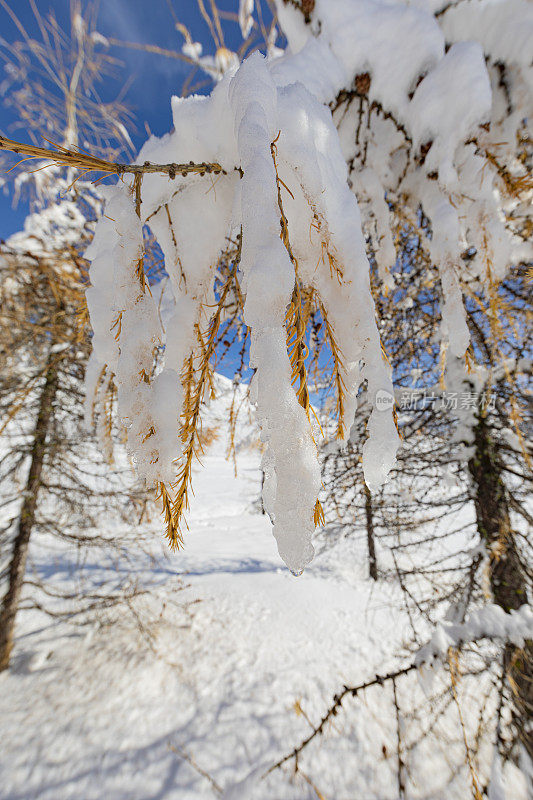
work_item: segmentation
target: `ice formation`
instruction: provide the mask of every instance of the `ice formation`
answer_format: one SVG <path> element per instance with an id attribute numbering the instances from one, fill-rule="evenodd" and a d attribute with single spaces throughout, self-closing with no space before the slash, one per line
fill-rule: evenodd
<path id="1" fill-rule="evenodd" d="M 507 43 L 515 30 L 513 14 L 533 26 L 519 0 L 509 2 L 509 16 L 480 0 L 471 0 L 437 17 L 441 2 L 386 3 L 375 0 L 315 0 L 308 21 L 297 4 L 276 0 L 280 24 L 289 44 L 285 52 L 265 58 L 256 52 L 239 66 L 229 57 L 210 96 L 172 99 L 173 131 L 161 138 L 151 137 L 139 153 L 138 163 L 210 163 L 217 174 L 143 175 L 141 204 L 127 180 L 106 191 L 107 207 L 87 256 L 92 262 L 88 304 L 95 336 L 89 373 L 95 386 L 105 366 L 117 377 L 119 414 L 129 425 L 128 446 L 141 475 L 149 482 L 171 485 L 190 452 L 183 413 L 187 390 L 182 370 L 197 351 L 206 309 L 216 304 L 213 286 L 219 258 L 229 240 L 241 242 L 239 277 L 244 299 L 244 319 L 250 331 L 257 414 L 265 450 L 265 498 L 282 558 L 297 573 L 313 558 L 311 539 L 320 477 L 314 438 L 288 349 L 288 309 L 296 320 L 301 286 L 313 290 L 339 352 L 339 387 L 344 387 L 339 429 L 348 435 L 360 387 L 365 384 L 370 398 L 393 394 L 390 367 L 382 355 L 370 285 L 365 239 L 369 229 L 381 280 L 389 289 L 395 287 L 390 271 L 395 259 L 392 217 L 401 209 L 428 219 L 431 258 L 439 270 L 443 295 L 442 330 L 455 357 L 463 356 L 470 342 L 460 281 L 500 278 L 516 254 L 529 252 L 527 242 L 505 229 L 500 207 L 519 203 L 511 192 L 505 197 L 500 182 L 512 180 L 492 154 L 498 141 L 504 141 L 511 163 L 519 130 L 529 105 L 530 60 L 518 58 L 490 30 L 492 17 L 501 13 Z M 392 407 L 374 404 L 363 452 L 365 479 L 373 491 L 386 479 L 399 443 Z M 163 250 L 175 300 L 175 312 L 164 332 L 142 273 L 142 223 L 148 223 Z M 494 62 L 508 55 L 509 89 L 496 84 Z M 254 3 L 240 1 L 239 18 L 243 35 L 249 34 Z M 153 349 L 163 343 L 165 350 L 159 375 L 150 379 Z M 466 263 L 461 254 L 473 245 L 476 254 Z M 509 92 L 521 110 L 509 113 Z"/>

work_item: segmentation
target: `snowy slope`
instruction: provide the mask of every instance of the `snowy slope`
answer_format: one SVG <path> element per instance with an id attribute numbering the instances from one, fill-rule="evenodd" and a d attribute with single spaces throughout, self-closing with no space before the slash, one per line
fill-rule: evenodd
<path id="1" fill-rule="evenodd" d="M 315 724 L 321 717 L 331 696 L 344 683 L 359 683 L 399 662 L 392 658 L 408 628 L 394 610 L 397 589 L 380 583 L 373 591 L 354 544 L 346 542 L 335 557 L 318 558 L 300 578 L 293 577 L 280 560 L 268 520 L 252 502 L 260 490 L 259 452 L 253 448 L 241 450 L 238 477 L 224 457 L 225 442 L 219 438 L 204 459 L 205 469 L 197 472 L 185 550 L 160 561 L 159 521 L 153 520 L 153 549 L 158 565 L 154 574 L 148 561 L 139 561 L 137 578 L 151 586 L 151 597 L 136 608 L 143 621 L 142 631 L 126 608 L 109 625 L 91 627 L 88 633 L 27 613 L 21 617 L 12 671 L 0 675 L 0 800 L 201 800 L 221 795 L 198 769 L 206 770 L 227 798 L 274 800 L 317 798 L 317 793 L 301 774 L 294 777 L 290 766 L 262 780 L 263 772 L 309 733 L 309 722 L 295 711 L 296 700 Z M 301 767 L 328 800 L 394 800 L 397 796 L 396 725 L 390 693 L 379 689 L 360 702 L 349 701 L 324 738 L 313 745 L 302 759 Z M 464 800 L 469 794 L 464 774 L 448 785 L 442 769 L 444 754 L 441 748 L 421 755 L 423 784 L 413 788 L 412 797 Z M 228 392 L 210 414 L 210 423 L 223 414 Z M 253 780 L 239 789 L 234 785 L 256 770 Z M 192 766 L 179 748 L 193 758 L 198 768 Z M 407 695 L 402 700 L 406 711 L 411 709 Z"/>

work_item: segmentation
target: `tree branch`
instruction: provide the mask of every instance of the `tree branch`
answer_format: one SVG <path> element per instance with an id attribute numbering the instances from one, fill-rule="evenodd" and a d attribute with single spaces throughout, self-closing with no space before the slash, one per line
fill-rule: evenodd
<path id="1" fill-rule="evenodd" d="M 355 698 L 359 692 L 376 685 L 381 685 L 390 680 L 394 680 L 398 677 L 406 674 L 418 668 L 418 664 L 412 663 L 406 667 L 383 676 L 377 675 L 372 679 L 364 683 L 354 687 L 344 686 L 341 692 L 334 696 L 333 703 L 317 726 L 315 726 L 309 736 L 305 739 L 291 752 L 283 757 L 275 764 L 269 768 L 263 777 L 265 777 L 288 761 L 294 758 L 297 765 L 299 755 L 316 736 L 321 735 L 327 722 L 333 717 L 337 715 L 339 709 L 342 705 L 344 698 L 349 695 Z"/>
<path id="2" fill-rule="evenodd" d="M 179 175 L 185 176 L 191 173 L 196 173 L 202 176 L 206 174 L 227 174 L 218 162 L 210 163 L 195 163 L 191 161 L 185 164 L 172 163 L 168 164 L 154 164 L 147 162 L 141 165 L 135 164 L 122 164 L 108 161 L 95 157 L 90 154 L 69 149 L 55 144 L 55 151 L 27 144 L 23 144 L 0 136 L 0 150 L 11 152 L 26 156 L 30 159 L 47 159 L 59 166 L 66 166 L 81 170 L 85 173 L 92 172 L 98 172 L 121 175 L 126 174 L 141 175 L 147 173 L 166 173 L 172 179 Z"/>

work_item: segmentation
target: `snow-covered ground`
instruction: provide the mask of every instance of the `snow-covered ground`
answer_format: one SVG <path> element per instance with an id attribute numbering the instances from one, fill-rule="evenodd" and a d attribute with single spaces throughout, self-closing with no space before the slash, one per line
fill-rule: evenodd
<path id="1" fill-rule="evenodd" d="M 407 632 L 406 624 L 394 609 L 398 599 L 396 586 L 366 581 L 366 566 L 352 541 L 318 556 L 301 577 L 294 577 L 279 560 L 269 521 L 252 502 L 260 492 L 259 452 L 252 447 L 240 453 L 238 477 L 224 457 L 223 439 L 214 443 L 196 475 L 185 550 L 160 560 L 161 541 L 159 520 L 152 521 L 156 573 L 140 560 L 137 579 L 151 586 L 151 596 L 136 605 L 137 618 L 126 607 L 115 615 L 113 623 L 82 630 L 31 611 L 20 616 L 12 669 L 0 676 L 0 799 L 6 800 L 201 800 L 221 796 L 243 800 L 284 800 L 322 797 L 332 800 L 394 800 L 398 798 L 396 718 L 389 688 L 374 690 L 364 698 L 346 702 L 341 712 L 302 757 L 300 774 L 294 775 L 292 763 L 263 780 L 266 770 L 310 733 L 309 720 L 318 723 L 331 697 L 344 683 L 357 684 L 401 662 L 393 657 Z M 444 800 L 468 798 L 469 790 L 464 774 L 448 785 L 441 766 L 447 757 L 444 745 L 420 753 L 411 796 Z M 406 694 L 401 695 L 406 714 L 411 710 Z M 252 772 L 251 781 L 238 786 Z"/>

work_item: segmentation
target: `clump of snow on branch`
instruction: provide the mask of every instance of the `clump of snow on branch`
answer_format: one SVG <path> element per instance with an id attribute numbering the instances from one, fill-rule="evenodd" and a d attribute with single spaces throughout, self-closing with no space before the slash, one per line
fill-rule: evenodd
<path id="1" fill-rule="evenodd" d="M 145 378 L 152 372 L 154 346 L 161 340 L 161 327 L 156 305 L 150 292 L 144 290 L 139 279 L 138 267 L 143 251 L 142 225 L 129 195 L 120 186 L 104 189 L 106 200 L 106 215 L 98 222 L 98 233 L 85 255 L 91 259 L 91 286 L 86 292 L 87 303 L 94 332 L 92 353 L 89 373 L 92 379 L 102 371 L 97 368 L 105 365 L 114 375 L 117 388 L 118 414 L 128 429 L 128 448 L 141 474 L 149 483 L 171 480 L 173 476 L 172 461 L 175 456 L 175 448 L 171 445 L 176 432 L 173 424 L 169 430 L 165 420 L 178 411 L 171 392 L 166 397 L 169 414 L 157 414 L 158 384 L 151 387 Z M 164 382 L 166 376 L 161 374 L 158 381 Z M 111 253 L 113 269 L 108 268 Z M 153 423 L 157 415 L 157 426 Z"/>
<path id="2" fill-rule="evenodd" d="M 444 622 L 438 625 L 430 641 L 419 650 L 416 657 L 416 665 L 430 664 L 435 661 L 445 659 L 450 647 L 458 647 L 484 638 L 495 639 L 513 643 L 518 647 L 523 647 L 525 641 L 533 637 L 533 610 L 527 605 L 523 605 L 517 610 L 506 613 L 499 605 L 489 604 L 471 613 L 464 623 Z"/>
<path id="3" fill-rule="evenodd" d="M 89 374 L 96 385 L 105 367 L 117 377 L 119 413 L 129 426 L 129 449 L 146 481 L 170 485 L 178 474 L 188 474 L 191 447 L 186 432 L 193 359 L 209 350 L 208 309 L 217 305 L 214 289 L 217 265 L 229 242 L 241 242 L 234 266 L 244 301 L 244 319 L 250 331 L 254 389 L 264 446 L 265 500 L 282 557 L 294 572 L 300 572 L 314 555 L 311 542 L 320 477 L 305 385 L 305 339 L 296 339 L 298 354 L 288 352 L 289 319 L 298 320 L 302 291 L 310 292 L 327 322 L 331 346 L 339 357 L 339 438 L 349 435 L 359 390 L 364 384 L 374 405 L 363 450 L 364 479 L 372 490 L 377 489 L 394 463 L 399 440 L 391 407 L 379 408 L 375 401 L 384 392 L 393 396 L 389 365 L 382 354 L 371 293 L 365 237 L 370 229 L 380 280 L 393 290 L 394 234 L 400 212 L 426 220 L 431 260 L 438 268 L 442 289 L 442 330 L 454 357 L 462 357 L 470 342 L 461 289 L 463 282 L 500 279 L 513 259 L 531 253 L 531 245 L 504 224 L 504 215 L 523 204 L 523 183 L 499 163 L 498 140 L 508 142 L 505 163 L 514 167 L 514 142 L 532 104 L 526 88 L 532 74 L 527 61 L 511 57 L 507 91 L 497 83 L 494 62 L 503 47 L 489 33 L 484 3 L 462 3 L 480 21 L 480 42 L 466 40 L 453 10 L 435 18 L 431 4 L 404 5 L 362 0 L 316 0 L 309 24 L 296 6 L 276 0 L 280 25 L 289 43 L 285 53 L 266 59 L 256 53 L 239 66 L 230 55 L 213 67 L 218 83 L 209 97 L 172 98 L 173 132 L 145 143 L 137 162 L 217 164 L 216 174 L 143 175 L 141 205 L 126 181 L 107 193 L 106 216 L 100 221 L 88 257 L 93 261 L 88 303 L 95 335 Z M 175 302 L 175 312 L 163 331 L 154 303 L 142 277 L 142 223 L 148 223 L 163 251 Z M 240 2 L 239 19 L 244 36 L 250 30 L 253 2 Z M 150 379 L 151 356 L 158 345 L 165 345 L 159 374 Z M 205 58 L 188 43 L 191 57 Z M 509 114 L 509 95 L 518 109 Z M 520 4 L 509 3 L 511 18 Z M 300 371 L 295 386 L 294 358 Z"/>
<path id="4" fill-rule="evenodd" d="M 348 190 L 346 169 L 330 114 L 303 85 L 278 86 L 273 79 L 267 62 L 258 53 L 247 60 L 233 76 L 223 79 L 209 98 L 173 101 L 175 134 L 149 141 L 138 158 L 155 163 L 216 160 L 226 172 L 212 186 L 201 177 L 175 181 L 153 175 L 144 177 L 142 212 L 161 244 L 176 303 L 175 312 L 167 327 L 163 370 L 152 383 L 144 381 L 153 347 L 162 335 L 151 296 L 140 288 L 137 266 L 141 256 L 141 219 L 136 217 L 133 196 L 125 185 L 109 191 L 106 211 L 87 256 L 92 260 L 88 305 L 95 332 L 92 372 L 97 373 L 107 364 L 117 377 L 119 413 L 129 424 L 129 447 L 145 480 L 170 482 L 168 443 L 173 443 L 178 458 L 179 416 L 183 393 L 178 375 L 196 347 L 195 326 L 202 324 L 202 307 L 213 303 L 214 272 L 227 237 L 242 231 L 241 281 L 245 296 L 244 317 L 251 332 L 251 364 L 256 370 L 257 413 L 266 450 L 267 473 L 274 485 L 271 513 L 281 555 L 293 571 L 299 572 L 312 557 L 313 515 L 321 480 L 311 425 L 292 385 L 285 319 L 296 282 L 316 287 L 344 358 L 346 395 L 343 428 L 349 432 L 359 386 L 365 379 L 372 391 L 391 390 L 390 369 L 381 353 L 369 283 L 368 266 L 355 196 Z M 398 437 L 390 411 L 376 411 L 363 459 L 372 486 L 384 479 L 393 461 Z M 278 190 L 283 192 L 289 242 L 281 241 Z M 325 247 L 338 266 L 334 269 L 323 257 Z M 278 187 L 277 170 L 291 192 Z M 270 148 L 275 141 L 277 163 Z M 110 254 L 115 270 L 109 269 Z"/>
<path id="5" fill-rule="evenodd" d="M 293 4 L 275 0 L 281 24 L 289 43 L 289 52 L 277 64 L 278 74 L 290 69 L 293 80 L 303 80 L 325 102 L 338 109 L 339 134 L 356 193 L 362 200 L 366 230 L 376 229 L 376 258 L 381 278 L 390 289 L 386 259 L 391 267 L 395 260 L 385 228 L 388 210 L 382 204 L 425 215 L 431 227 L 431 258 L 439 269 L 442 287 L 444 339 L 449 339 L 452 353 L 462 357 L 470 341 L 459 281 L 502 279 L 512 260 L 532 258 L 532 244 L 503 224 L 502 210 L 511 216 L 525 199 L 513 191 L 513 174 L 525 174 L 516 154 L 521 128 L 533 110 L 532 85 L 533 13 L 525 2 L 491 3 L 469 0 L 448 8 L 445 3 L 388 4 L 369 0 L 316 0 L 310 25 Z M 471 247 L 468 265 L 460 256 Z"/>

